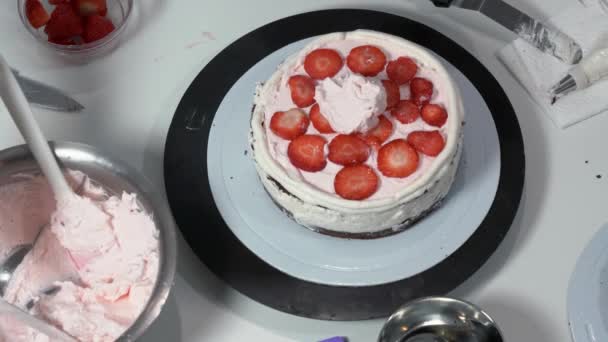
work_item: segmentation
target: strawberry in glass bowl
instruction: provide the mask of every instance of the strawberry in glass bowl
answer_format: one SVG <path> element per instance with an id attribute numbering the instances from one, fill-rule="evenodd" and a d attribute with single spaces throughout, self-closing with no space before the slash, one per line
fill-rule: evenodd
<path id="1" fill-rule="evenodd" d="M 37 41 L 64 56 L 80 61 L 85 62 L 93 57 L 112 51 L 116 47 L 125 28 L 133 8 L 133 0 L 18 0 L 19 12 L 22 21 L 26 28 Z"/>

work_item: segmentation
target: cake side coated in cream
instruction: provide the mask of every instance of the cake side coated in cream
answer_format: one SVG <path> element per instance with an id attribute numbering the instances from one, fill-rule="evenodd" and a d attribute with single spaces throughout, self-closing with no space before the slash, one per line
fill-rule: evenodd
<path id="1" fill-rule="evenodd" d="M 453 181 L 458 165 L 462 143 L 463 108 L 458 89 L 440 62 L 422 47 L 400 38 L 382 33 L 362 30 L 353 32 L 328 34 L 317 38 L 298 53 L 290 57 L 281 65 L 268 81 L 258 87 L 255 97 L 251 125 L 251 142 L 256 168 L 266 190 L 277 204 L 289 213 L 299 223 L 310 228 L 357 234 L 372 233 L 401 227 L 413 221 L 436 206 L 447 193 Z M 440 130 L 446 138 L 445 147 L 437 157 L 424 159 L 415 174 L 404 179 L 382 178 L 378 191 L 374 196 L 362 201 L 347 200 L 333 193 L 327 183 L 327 174 L 319 173 L 312 176 L 289 167 L 273 147 L 274 138 L 269 136 L 268 124 L 268 114 L 285 105 L 278 90 L 285 86 L 286 79 L 300 69 L 304 59 L 310 51 L 320 48 L 334 48 L 345 56 L 351 47 L 366 44 L 375 45 L 383 50 L 389 61 L 403 55 L 416 59 L 421 75 L 432 80 L 436 88 L 433 100 L 444 106 L 449 114 L 448 121 Z M 424 123 L 420 120 L 411 127 L 424 128 Z M 395 129 L 401 134 L 408 134 L 407 130 Z M 346 64 L 340 73 L 348 72 Z M 373 166 L 373 155 L 368 165 Z M 348 123 L 347 127 L 356 125 Z"/>

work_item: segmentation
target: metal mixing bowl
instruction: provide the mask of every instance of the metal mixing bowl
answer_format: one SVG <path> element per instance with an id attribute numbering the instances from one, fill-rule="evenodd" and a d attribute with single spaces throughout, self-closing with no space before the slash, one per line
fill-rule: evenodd
<path id="1" fill-rule="evenodd" d="M 378 342 L 503 342 L 502 335 L 496 324 L 489 315 L 471 303 L 456 299 L 444 297 L 427 297 L 407 303 L 398 309 L 386 322 L 378 338 Z"/>
<path id="2" fill-rule="evenodd" d="M 176 227 L 169 208 L 163 197 L 144 176 L 134 169 L 117 160 L 111 158 L 89 146 L 76 143 L 61 142 L 50 144 L 59 159 L 62 167 L 80 171 L 85 173 L 94 181 L 106 188 L 109 192 L 119 194 L 124 191 L 136 194 L 141 205 L 147 212 L 152 213 L 154 221 L 159 232 L 159 273 L 152 295 L 142 313 L 126 332 L 117 341 L 133 341 L 140 337 L 159 315 L 166 301 L 173 284 L 176 269 L 177 253 Z M 31 173 L 40 172 L 38 165 L 26 145 L 21 145 L 0 151 L 0 185 L 10 181 L 11 175 L 22 173 Z"/>

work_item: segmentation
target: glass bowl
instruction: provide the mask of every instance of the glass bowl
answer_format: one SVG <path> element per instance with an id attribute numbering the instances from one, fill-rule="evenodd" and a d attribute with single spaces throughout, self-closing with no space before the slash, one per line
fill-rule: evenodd
<path id="1" fill-rule="evenodd" d="M 44 26 L 38 29 L 34 28 L 29 22 L 26 16 L 25 9 L 26 0 L 18 0 L 19 15 L 24 26 L 38 42 L 63 56 L 76 61 L 85 62 L 94 57 L 110 52 L 116 48 L 125 29 L 129 20 L 134 4 L 133 0 L 106 0 L 108 11 L 106 17 L 112 21 L 116 29 L 102 39 L 92 42 L 79 45 L 65 45 L 52 43 L 48 41 L 47 35 L 44 31 Z M 50 15 L 54 7 L 48 0 L 39 0 Z"/>

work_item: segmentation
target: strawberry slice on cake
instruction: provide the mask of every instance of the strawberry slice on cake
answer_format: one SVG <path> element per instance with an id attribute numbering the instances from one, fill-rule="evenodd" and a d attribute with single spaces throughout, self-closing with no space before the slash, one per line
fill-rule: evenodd
<path id="1" fill-rule="evenodd" d="M 355 237 L 376 237 L 399 232 L 437 207 L 451 187 L 458 165 L 462 143 L 463 106 L 456 86 L 440 62 L 423 48 L 397 37 L 381 33 L 363 30 L 345 33 L 335 33 L 319 37 L 283 63 L 273 75 L 257 89 L 251 125 L 251 139 L 256 169 L 265 188 L 275 203 L 301 225 L 336 236 Z"/>

